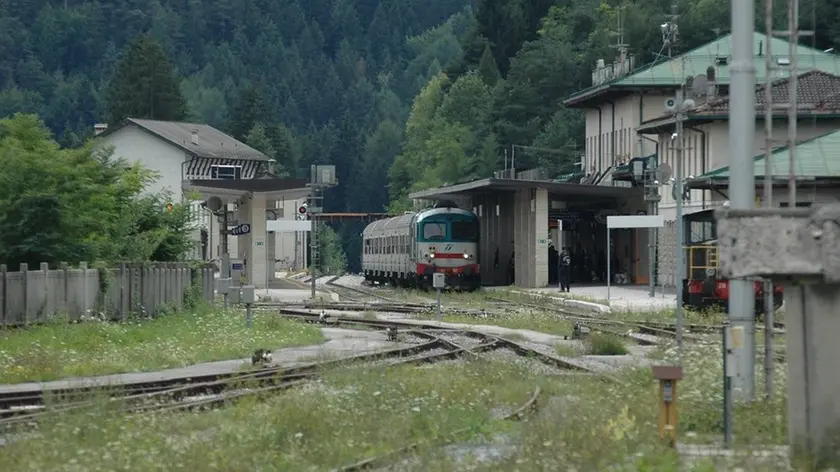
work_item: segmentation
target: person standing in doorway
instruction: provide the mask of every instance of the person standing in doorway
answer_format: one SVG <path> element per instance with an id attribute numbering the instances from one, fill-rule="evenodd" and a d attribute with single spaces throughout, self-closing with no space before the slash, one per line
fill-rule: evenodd
<path id="1" fill-rule="evenodd" d="M 560 285 L 561 291 L 566 292 L 570 292 L 570 266 L 571 258 L 567 248 L 563 248 L 559 256 L 559 273 Z"/>

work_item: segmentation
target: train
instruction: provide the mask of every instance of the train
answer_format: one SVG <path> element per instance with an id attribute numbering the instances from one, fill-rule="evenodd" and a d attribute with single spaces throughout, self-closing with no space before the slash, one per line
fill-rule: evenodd
<path id="1" fill-rule="evenodd" d="M 684 216 L 685 249 L 687 258 L 687 272 L 683 281 L 683 306 L 700 311 L 712 308 L 721 310 L 728 313 L 728 305 L 730 289 L 729 280 L 720 276 L 718 272 L 719 267 L 717 241 L 717 226 L 713 210 L 709 209 Z M 766 300 L 763 281 L 755 281 L 753 290 L 755 298 L 755 317 L 760 317 L 765 311 Z M 773 309 L 777 310 L 783 305 L 783 290 L 781 285 L 773 283 Z"/>
<path id="2" fill-rule="evenodd" d="M 362 269 L 365 280 L 370 283 L 383 284 L 387 283 L 397 287 L 431 289 L 433 273 L 444 273 L 447 288 L 470 291 L 480 289 L 479 240 L 479 227 L 478 216 L 471 211 L 459 208 L 452 202 L 444 201 L 436 204 L 433 208 L 376 221 L 369 224 L 362 233 Z"/>

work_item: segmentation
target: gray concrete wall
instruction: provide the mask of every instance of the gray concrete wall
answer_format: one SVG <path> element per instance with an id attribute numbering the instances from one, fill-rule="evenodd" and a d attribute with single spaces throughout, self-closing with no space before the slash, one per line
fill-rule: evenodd
<path id="1" fill-rule="evenodd" d="M 30 270 L 26 264 L 21 264 L 18 272 L 10 272 L 5 265 L 0 265 L 0 326 L 16 326 L 42 322 L 59 315 L 65 315 L 71 320 L 77 320 L 84 316 L 103 315 L 110 319 L 125 319 L 132 313 L 147 315 L 155 315 L 168 305 L 180 308 L 192 280 L 201 287 L 201 297 L 211 303 L 214 299 L 215 282 L 212 265 L 192 270 L 184 263 L 123 264 L 117 269 L 89 269 L 84 262 L 77 268 L 69 268 L 65 263 L 57 270 L 49 270 L 47 263 L 41 263 L 39 270 Z"/>
<path id="2" fill-rule="evenodd" d="M 517 191 L 514 198 L 514 219 L 515 235 L 514 239 L 515 257 L 515 277 L 517 286 L 527 288 L 541 288 L 548 285 L 548 192 L 543 189 Z"/>

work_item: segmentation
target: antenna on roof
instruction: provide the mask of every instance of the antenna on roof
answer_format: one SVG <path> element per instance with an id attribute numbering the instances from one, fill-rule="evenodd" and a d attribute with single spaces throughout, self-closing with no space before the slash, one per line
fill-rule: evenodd
<path id="1" fill-rule="evenodd" d="M 612 68 L 612 79 L 616 79 L 629 73 L 634 69 L 635 63 L 635 57 L 627 54 L 629 50 L 629 44 L 625 43 L 625 30 L 623 26 L 625 18 L 623 14 L 627 5 L 621 5 L 616 8 L 617 19 L 617 29 L 609 33 L 616 38 L 616 43 L 609 46 L 618 52 L 618 57 L 614 62 Z"/>
<path id="2" fill-rule="evenodd" d="M 677 5 L 675 2 L 672 6 L 672 13 L 666 16 L 667 21 L 660 26 L 660 30 L 662 35 L 663 47 L 667 49 L 667 53 L 668 57 L 672 57 L 672 48 L 674 48 L 679 39 L 679 34 L 677 22 L 679 16 L 677 13 Z"/>

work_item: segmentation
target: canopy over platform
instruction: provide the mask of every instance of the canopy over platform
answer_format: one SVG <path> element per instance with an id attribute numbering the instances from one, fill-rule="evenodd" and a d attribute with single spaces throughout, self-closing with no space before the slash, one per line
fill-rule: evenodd
<path id="1" fill-rule="evenodd" d="M 257 179 L 226 179 L 184 180 L 182 185 L 185 192 L 196 191 L 201 194 L 201 199 L 206 199 L 212 196 L 217 196 L 223 199 L 236 199 L 248 193 L 259 194 L 269 200 L 294 200 L 303 198 L 309 195 L 308 181 L 303 179 L 255 178 Z"/>
<path id="2" fill-rule="evenodd" d="M 641 188 L 633 188 L 582 184 L 565 182 L 487 178 L 470 182 L 414 192 L 409 195 L 411 199 L 434 200 L 443 200 L 461 197 L 482 195 L 503 192 L 513 192 L 531 189 L 543 189 L 553 196 L 562 196 L 567 201 L 572 202 L 589 200 L 594 197 L 623 198 L 641 196 L 643 191 Z"/>

